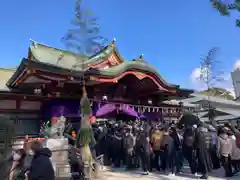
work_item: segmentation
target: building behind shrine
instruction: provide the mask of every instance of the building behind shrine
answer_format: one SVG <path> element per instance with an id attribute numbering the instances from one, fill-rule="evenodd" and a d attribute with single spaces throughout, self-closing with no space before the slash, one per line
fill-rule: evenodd
<path id="1" fill-rule="evenodd" d="M 0 95 L 0 115 L 8 117 L 15 122 L 16 130 L 18 135 L 31 134 L 37 134 L 42 121 L 49 120 L 62 114 L 65 116 L 79 116 L 79 102 L 81 94 L 81 88 L 82 78 L 84 77 L 89 98 L 92 100 L 93 112 L 93 116 L 102 116 L 112 112 L 124 112 L 132 116 L 164 119 L 164 117 L 179 117 L 183 106 L 179 105 L 164 104 L 163 101 L 187 97 L 194 91 L 182 88 L 178 85 L 167 83 L 156 70 L 156 69 L 145 61 L 142 56 L 131 61 L 127 61 L 121 57 L 117 49 L 114 41 L 107 46 L 101 51 L 90 57 L 81 56 L 62 50 L 38 43 L 33 41 L 28 50 L 28 57 L 22 59 L 17 69 L 0 69 L 1 90 Z"/>

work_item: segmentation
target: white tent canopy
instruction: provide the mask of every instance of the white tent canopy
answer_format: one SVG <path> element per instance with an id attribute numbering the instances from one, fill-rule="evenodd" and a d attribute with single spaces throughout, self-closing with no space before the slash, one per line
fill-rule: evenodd
<path id="1" fill-rule="evenodd" d="M 208 119 L 208 117 L 206 117 L 208 113 L 207 109 L 204 109 L 204 104 L 209 101 L 211 105 L 215 108 L 215 111 L 221 113 L 225 115 L 220 115 L 216 117 L 215 118 L 216 121 L 220 121 L 233 120 L 240 119 L 240 102 L 236 102 L 231 100 L 227 100 L 219 97 L 213 97 L 197 93 L 193 93 L 190 98 L 184 99 L 180 101 L 179 100 L 175 100 L 167 101 L 167 103 L 173 104 L 175 105 L 180 103 L 181 102 L 182 102 L 184 107 L 195 107 L 197 111 L 196 114 L 202 121 L 207 121 Z M 164 104 L 166 102 L 165 100 Z"/>

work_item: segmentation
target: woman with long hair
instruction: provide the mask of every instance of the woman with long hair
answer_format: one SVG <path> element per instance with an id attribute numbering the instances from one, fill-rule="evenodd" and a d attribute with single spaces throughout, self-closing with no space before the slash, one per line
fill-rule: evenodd
<path id="1" fill-rule="evenodd" d="M 24 161 L 25 155 L 25 150 L 23 149 L 19 149 L 14 152 L 13 153 L 13 160 L 11 169 L 9 175 L 9 180 L 25 180 L 25 176 L 21 172 L 23 168 Z"/>

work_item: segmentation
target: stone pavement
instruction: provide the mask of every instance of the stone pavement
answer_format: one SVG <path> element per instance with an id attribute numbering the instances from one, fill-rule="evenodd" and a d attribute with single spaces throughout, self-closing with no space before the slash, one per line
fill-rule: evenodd
<path id="1" fill-rule="evenodd" d="M 114 172 L 109 171 L 105 171 L 107 172 L 104 172 L 99 180 L 155 180 L 193 180 L 198 179 L 198 177 L 188 174 L 182 174 L 179 176 L 169 176 L 162 174 L 156 173 L 152 173 L 149 175 L 143 175 L 139 172 L 124 172 L 126 171 L 119 172 L 121 171 L 117 172 L 113 171 Z M 217 173 L 213 175 L 210 175 L 209 180 L 226 180 L 226 178 L 224 178 L 222 173 L 220 172 Z M 235 176 L 231 178 L 227 178 L 227 180 L 239 180 L 240 178 L 240 174 L 239 176 Z M 59 178 L 56 180 L 69 180 L 69 178 Z"/>
<path id="2" fill-rule="evenodd" d="M 125 171 L 124 169 L 120 168 L 116 169 L 103 171 L 99 180 L 155 180 L 194 180 L 199 179 L 200 176 L 196 177 L 196 176 L 190 174 L 188 168 L 184 168 L 184 173 L 181 174 L 177 176 L 169 176 L 165 174 L 161 173 L 151 173 L 148 175 L 142 175 L 141 171 Z M 214 171 L 210 174 L 209 179 L 210 180 L 239 180 L 240 178 L 240 174 L 237 175 L 231 178 L 224 178 L 224 173 L 223 169 L 219 169 L 221 170 Z M 57 178 L 57 180 L 69 180 L 69 178 Z"/>
<path id="3" fill-rule="evenodd" d="M 114 169 L 116 170 L 102 172 L 104 173 L 103 174 L 101 180 L 144 180 L 152 180 L 156 179 L 161 180 L 187 180 L 198 179 L 200 176 L 197 177 L 188 173 L 183 173 L 178 176 L 170 176 L 160 173 L 150 173 L 150 175 L 142 175 L 140 171 L 137 171 L 127 172 L 122 169 Z M 226 178 L 224 178 L 224 174 L 223 169 L 221 169 L 216 171 L 215 171 L 210 174 L 209 180 L 226 180 Z M 240 178 L 240 174 L 231 178 L 227 178 L 227 180 L 239 180 Z"/>

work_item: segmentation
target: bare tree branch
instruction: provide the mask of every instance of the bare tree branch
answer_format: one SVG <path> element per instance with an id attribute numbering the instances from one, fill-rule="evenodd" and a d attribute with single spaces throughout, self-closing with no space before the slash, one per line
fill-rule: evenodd
<path id="1" fill-rule="evenodd" d="M 223 74 L 220 70 L 219 64 L 220 66 L 220 60 L 219 62 L 216 58 L 216 55 L 218 51 L 218 48 L 215 47 L 211 49 L 210 50 L 207 55 L 203 58 L 201 58 L 200 66 L 201 70 L 200 75 L 200 79 L 203 83 L 204 82 L 208 89 L 212 87 L 215 84 L 213 83 L 219 82 L 224 80 L 223 78 Z"/>

